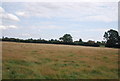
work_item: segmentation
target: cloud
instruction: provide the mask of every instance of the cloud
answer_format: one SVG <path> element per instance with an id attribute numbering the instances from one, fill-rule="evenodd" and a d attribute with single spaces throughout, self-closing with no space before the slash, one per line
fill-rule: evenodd
<path id="1" fill-rule="evenodd" d="M 91 20 L 96 21 L 98 21 L 109 22 L 116 21 L 114 20 L 110 17 L 109 17 L 102 15 L 98 15 L 94 16 L 90 16 L 86 17 L 86 20 L 91 21 Z"/>
<path id="2" fill-rule="evenodd" d="M 19 11 L 15 13 L 17 14 L 16 15 L 25 17 L 26 16 L 27 16 L 25 12 Z"/>
<path id="3" fill-rule="evenodd" d="M 96 29 L 90 29 L 85 31 L 94 32 L 104 32 L 110 29 L 104 28 L 100 28 Z"/>
<path id="4" fill-rule="evenodd" d="M 26 33 L 22 34 L 19 35 L 21 36 L 32 36 L 30 34 Z"/>
<path id="5" fill-rule="evenodd" d="M 70 3 L 71 2 L 67 3 L 55 3 L 57 2 L 52 3 L 46 2 L 47 3 L 42 2 L 40 3 L 33 3 L 25 4 L 24 13 L 22 12 L 17 14 L 20 16 L 20 15 L 22 16 L 26 14 L 26 16 L 33 17 L 37 16 L 35 17 L 50 18 L 60 18 L 69 20 L 74 21 L 88 21 L 93 22 L 97 21 L 106 22 L 113 22 L 117 21 L 117 16 L 118 12 L 117 7 L 118 7 L 117 3 L 112 2 L 110 3 L 101 2 L 99 3 L 95 3 L 87 2 L 81 3 L 77 2 L 79 3 L 74 2 Z"/>
<path id="6" fill-rule="evenodd" d="M 1 13 L 6 11 L 1 7 L 0 6 L 0 11 Z"/>
<path id="7" fill-rule="evenodd" d="M 63 28 L 61 26 L 53 25 L 48 25 L 44 26 L 40 26 L 43 28 L 48 29 L 58 29 L 61 28 L 59 29 Z"/>
<path id="8" fill-rule="evenodd" d="M 5 1 L 1 1 L 4 2 L 118 2 L 120 0 L 3 0 Z"/>
<path id="9" fill-rule="evenodd" d="M 69 32 L 75 33 L 86 32 L 104 32 L 110 29 L 108 28 L 98 28 L 96 29 L 82 29 L 82 31 L 78 30 L 75 30 Z"/>
<path id="10" fill-rule="evenodd" d="M 42 25 L 36 26 L 32 26 L 32 28 L 43 29 L 62 29 L 64 27 L 57 25 L 50 24 L 48 25 Z"/>
<path id="11" fill-rule="evenodd" d="M 14 25 L 0 25 L 0 30 L 11 29 L 15 29 L 18 28 Z"/>
<path id="12" fill-rule="evenodd" d="M 4 20 L 5 18 L 7 20 L 8 19 L 14 21 L 20 21 L 18 17 L 12 14 L 8 13 L 7 13 L 2 16 Z"/>
<path id="13" fill-rule="evenodd" d="M 9 21 L 16 21 L 16 22 L 21 20 L 16 16 L 10 13 L 7 13 L 1 6 L 0 8 L 0 17 L 2 20 Z M 2 22 L 0 24 L 0 30 L 11 29 L 16 29 L 18 27 L 14 25 L 3 25 L 1 24 L 6 24 Z"/>
<path id="14" fill-rule="evenodd" d="M 1 17 L 4 21 L 5 20 L 9 21 L 7 20 L 14 21 L 20 21 L 20 19 L 15 15 L 11 13 L 7 13 L 1 6 L 0 8 L 0 19 Z"/>
<path id="15" fill-rule="evenodd" d="M 31 26 L 32 28 L 43 29 L 61 29 L 65 27 L 59 25 L 55 22 L 49 21 L 51 22 L 46 21 L 44 22 L 40 22 L 38 23 L 40 24 Z"/>

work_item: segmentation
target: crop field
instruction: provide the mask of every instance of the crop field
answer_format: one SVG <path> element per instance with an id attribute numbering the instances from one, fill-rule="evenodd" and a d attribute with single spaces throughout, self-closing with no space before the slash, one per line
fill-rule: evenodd
<path id="1" fill-rule="evenodd" d="M 65 45 L 45 44 L 24 43 L 7 42 L 2 42 L 2 57 L 3 73 L 2 75 L 3 79 L 118 79 L 118 49 L 113 48 L 97 47 L 89 47 L 81 46 Z"/>

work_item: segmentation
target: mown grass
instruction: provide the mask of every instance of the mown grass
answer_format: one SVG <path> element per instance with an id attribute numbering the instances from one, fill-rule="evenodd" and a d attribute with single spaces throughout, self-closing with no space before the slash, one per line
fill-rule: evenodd
<path id="1" fill-rule="evenodd" d="M 3 49 L 2 47 L 3 53 L 2 52 L 3 58 L 3 79 L 117 79 L 118 77 L 118 49 L 107 48 L 97 47 L 91 47 L 77 46 L 61 45 L 41 44 L 33 44 L 19 43 L 3 42 Z"/>

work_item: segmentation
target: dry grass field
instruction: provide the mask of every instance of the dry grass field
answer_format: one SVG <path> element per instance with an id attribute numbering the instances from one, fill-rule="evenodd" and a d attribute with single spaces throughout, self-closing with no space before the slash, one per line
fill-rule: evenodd
<path id="1" fill-rule="evenodd" d="M 2 47 L 3 67 L 3 79 L 9 79 L 7 78 L 18 79 L 118 79 L 118 49 L 109 48 L 99 47 L 91 47 L 79 46 L 65 45 L 45 44 L 41 44 L 25 43 L 5 42 L 3 42 L 2 44 L 3 46 Z"/>

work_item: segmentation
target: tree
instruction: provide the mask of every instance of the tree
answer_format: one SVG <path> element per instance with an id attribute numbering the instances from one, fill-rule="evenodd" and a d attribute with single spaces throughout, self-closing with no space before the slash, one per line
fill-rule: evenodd
<path id="1" fill-rule="evenodd" d="M 97 44 L 101 45 L 101 42 L 99 41 L 97 41 Z"/>
<path id="2" fill-rule="evenodd" d="M 110 31 L 105 32 L 104 37 L 104 38 L 106 41 L 106 45 L 104 46 L 109 47 L 115 47 L 119 45 L 120 45 L 119 40 L 120 42 L 119 37 L 119 35 L 117 31 L 112 29 L 108 30 Z"/>
<path id="3" fill-rule="evenodd" d="M 90 40 L 89 39 L 87 43 L 92 44 L 96 43 L 95 42 L 95 41 Z"/>
<path id="4" fill-rule="evenodd" d="M 59 38 L 59 40 L 63 41 L 65 43 L 72 43 L 73 41 L 72 36 L 69 34 L 65 34 L 64 36 Z"/>
<path id="5" fill-rule="evenodd" d="M 82 42 L 82 39 L 79 39 L 79 42 Z"/>

